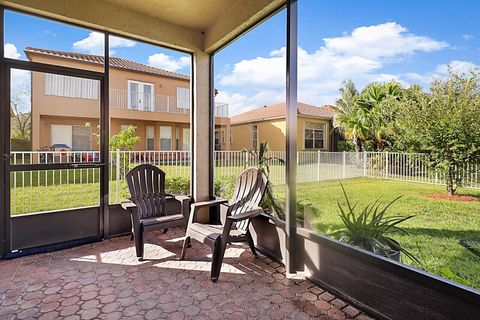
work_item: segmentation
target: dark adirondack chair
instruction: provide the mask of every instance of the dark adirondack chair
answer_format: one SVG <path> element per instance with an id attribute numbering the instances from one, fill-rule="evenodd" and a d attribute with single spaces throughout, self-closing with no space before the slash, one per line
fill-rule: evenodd
<path id="1" fill-rule="evenodd" d="M 143 164 L 134 168 L 126 174 L 126 179 L 131 197 L 129 202 L 122 203 L 122 207 L 130 212 L 131 216 L 133 237 L 135 242 L 136 253 L 138 260 L 143 260 L 144 250 L 144 234 L 149 231 L 162 229 L 166 232 L 168 228 L 181 226 L 185 227 L 188 219 L 188 205 L 189 197 L 185 196 L 176 196 L 165 193 L 165 172 L 155 166 L 148 164 Z M 170 214 L 167 211 L 167 202 L 170 198 L 180 201 L 180 213 Z"/>
<path id="2" fill-rule="evenodd" d="M 211 272 L 211 277 L 212 281 L 217 281 L 219 276 L 227 243 L 238 242 L 247 242 L 249 245 L 253 254 L 256 255 L 254 244 L 249 229 L 249 225 L 252 218 L 261 214 L 264 211 L 258 206 L 265 192 L 268 182 L 266 177 L 259 169 L 253 168 L 249 168 L 237 177 L 233 198 L 230 202 L 226 200 L 220 199 L 210 201 L 200 202 L 192 204 L 188 225 L 181 255 L 181 259 L 184 259 L 187 247 L 190 247 L 191 238 L 208 245 L 212 248 L 213 252 Z M 221 210 L 216 210 L 221 214 L 208 223 L 198 222 L 197 217 L 198 209 L 211 207 L 213 206 L 219 206 Z"/>

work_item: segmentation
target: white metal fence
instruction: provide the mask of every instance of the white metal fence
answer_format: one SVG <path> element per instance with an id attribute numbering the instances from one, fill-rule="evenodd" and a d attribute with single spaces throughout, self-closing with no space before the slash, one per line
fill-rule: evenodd
<path id="1" fill-rule="evenodd" d="M 428 164 L 428 155 L 411 153 L 351 152 L 298 152 L 297 182 L 301 183 L 361 177 L 366 177 L 434 184 L 444 184 L 445 178 L 442 172 L 432 169 Z M 99 178 L 99 169 L 69 169 L 15 172 L 11 174 L 12 196 L 12 213 L 33 212 L 32 203 L 39 202 L 34 207 L 44 207 L 46 212 L 55 203 L 61 209 L 77 207 L 86 202 L 92 202 L 91 206 L 98 202 Z M 112 203 L 117 203 L 122 200 L 126 191 L 125 174 L 132 168 L 141 163 L 149 163 L 161 167 L 169 177 L 182 177 L 190 180 L 191 154 L 187 151 L 111 151 L 109 156 L 110 198 Z M 99 153 L 95 151 L 42 151 L 38 152 L 13 152 L 11 164 L 65 163 L 70 162 L 93 162 L 99 160 Z M 215 177 L 236 176 L 243 171 L 245 167 L 258 165 L 251 153 L 240 151 L 214 151 Z M 285 151 L 270 151 L 268 156 L 274 158 L 270 163 L 270 179 L 275 186 L 285 184 L 285 170 L 284 165 Z M 462 175 L 465 187 L 480 188 L 480 161 L 465 166 Z"/>

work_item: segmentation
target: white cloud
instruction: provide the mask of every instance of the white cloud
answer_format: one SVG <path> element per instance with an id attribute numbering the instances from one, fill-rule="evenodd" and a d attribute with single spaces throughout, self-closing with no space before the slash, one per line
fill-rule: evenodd
<path id="1" fill-rule="evenodd" d="M 229 107 L 229 115 L 231 116 L 243 112 L 253 109 L 256 106 L 249 104 L 247 96 L 243 95 L 239 93 L 232 93 L 224 91 L 219 91 L 215 98 L 215 102 L 220 103 L 228 103 Z"/>
<path id="2" fill-rule="evenodd" d="M 415 35 L 407 32 L 406 28 L 394 22 L 365 27 L 360 27 L 353 30 L 351 34 L 348 34 L 341 37 L 331 38 L 325 38 L 324 40 L 327 48 L 332 51 L 343 55 L 357 55 L 374 59 L 378 58 L 395 57 L 402 55 L 410 55 L 417 51 L 429 52 L 440 50 L 449 46 L 446 42 L 434 40 L 428 37 Z"/>
<path id="3" fill-rule="evenodd" d="M 16 59 L 20 58 L 21 54 L 15 45 L 11 43 L 6 43 L 4 46 L 4 53 L 5 57 L 10 58 Z"/>
<path id="4" fill-rule="evenodd" d="M 102 55 L 104 52 L 104 36 L 102 33 L 94 32 L 90 32 L 87 38 L 77 41 L 73 45 L 73 50 L 84 53 Z M 129 47 L 133 47 L 135 44 L 135 42 L 131 40 L 115 37 L 111 36 L 109 40 L 110 52 L 111 56 L 115 54 L 114 48 Z"/>
<path id="5" fill-rule="evenodd" d="M 406 81 L 422 85 L 427 90 L 434 79 L 443 79 L 447 77 L 450 69 L 452 73 L 460 74 L 464 74 L 468 73 L 471 69 L 479 69 L 479 66 L 472 62 L 469 61 L 453 60 L 450 63 L 437 65 L 432 71 L 428 72 L 422 74 L 413 72 L 401 74 L 398 76 Z"/>
<path id="6" fill-rule="evenodd" d="M 298 62 L 299 100 L 305 102 L 319 105 L 335 103 L 342 80 L 352 79 L 360 88 L 373 81 L 386 81 L 395 80 L 405 83 L 400 75 L 387 74 L 380 71 L 385 65 L 401 61 L 404 57 L 413 55 L 418 52 L 430 52 L 440 50 L 450 46 L 445 42 L 435 40 L 425 36 L 416 35 L 408 32 L 406 28 L 394 22 L 372 26 L 355 28 L 351 33 L 334 38 L 324 38 L 324 45 L 312 52 L 299 47 L 298 54 Z M 252 92 L 245 100 L 236 102 L 237 105 L 244 103 L 239 109 L 247 109 L 252 105 L 259 106 L 285 100 L 285 74 L 286 52 L 285 47 L 271 52 L 267 57 L 257 57 L 253 59 L 243 60 L 233 65 L 230 72 L 223 72 L 218 78 L 219 84 L 233 95 L 234 91 L 243 92 L 248 91 Z"/>
<path id="7" fill-rule="evenodd" d="M 475 38 L 475 36 L 471 34 L 463 34 L 462 36 L 465 40 L 469 41 L 467 40 L 471 40 Z"/>
<path id="8" fill-rule="evenodd" d="M 175 72 L 176 71 L 183 68 L 190 67 L 191 61 L 190 57 L 185 56 L 177 59 L 173 57 L 163 53 L 157 53 L 148 57 L 148 64 L 152 66 L 164 69 Z"/>
<path id="9" fill-rule="evenodd" d="M 451 71 L 458 74 L 468 73 L 469 71 L 478 67 L 477 65 L 471 62 L 467 61 L 454 60 L 447 64 L 442 64 L 437 66 L 434 72 L 440 76 L 445 76 L 449 73 L 448 72 L 449 67 Z"/>

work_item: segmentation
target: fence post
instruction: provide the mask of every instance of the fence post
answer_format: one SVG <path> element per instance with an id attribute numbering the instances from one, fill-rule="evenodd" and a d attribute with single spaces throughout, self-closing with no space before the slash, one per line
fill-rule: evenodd
<path id="1" fill-rule="evenodd" d="M 320 181 L 320 169 L 321 165 L 319 164 L 321 164 L 320 160 L 321 152 L 319 149 L 317 152 L 317 181 Z"/>
<path id="2" fill-rule="evenodd" d="M 385 179 L 388 179 L 389 167 L 389 152 L 385 152 Z"/>
<path id="3" fill-rule="evenodd" d="M 365 151 L 363 151 L 363 176 L 366 177 L 367 175 L 367 152 Z"/>
<path id="4" fill-rule="evenodd" d="M 344 151 L 343 150 L 342 159 L 343 164 L 342 169 L 342 178 L 345 179 L 346 177 L 346 152 Z"/>
<path id="5" fill-rule="evenodd" d="M 245 157 L 244 162 L 245 160 L 244 167 L 245 168 L 249 166 L 249 153 L 247 152 L 245 152 Z"/>
<path id="6" fill-rule="evenodd" d="M 120 169 L 121 165 L 120 160 L 120 151 L 118 148 L 116 151 L 116 203 L 119 203 L 120 201 Z"/>

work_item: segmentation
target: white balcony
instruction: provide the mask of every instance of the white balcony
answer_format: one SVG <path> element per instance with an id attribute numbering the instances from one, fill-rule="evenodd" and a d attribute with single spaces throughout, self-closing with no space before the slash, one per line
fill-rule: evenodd
<path id="1" fill-rule="evenodd" d="M 142 111 L 149 112 L 162 112 L 180 114 L 190 114 L 190 108 L 191 104 L 190 99 L 184 99 L 173 96 L 167 96 L 158 94 L 140 93 L 127 90 L 117 89 L 110 89 L 110 108 L 121 109 Z M 218 117 L 228 118 L 228 104 L 225 103 L 215 102 L 215 116 Z"/>

